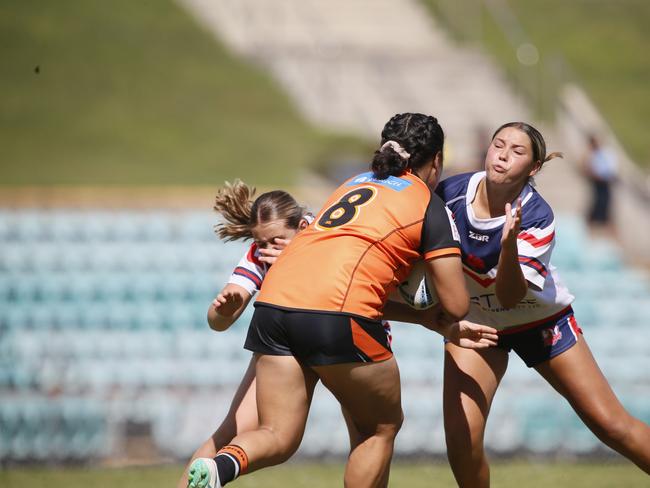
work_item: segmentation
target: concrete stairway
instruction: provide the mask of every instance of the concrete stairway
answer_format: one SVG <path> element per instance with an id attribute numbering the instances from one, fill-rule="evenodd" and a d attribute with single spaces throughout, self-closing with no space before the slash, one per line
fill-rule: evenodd
<path id="1" fill-rule="evenodd" d="M 505 82 L 498 70 L 482 55 L 455 45 L 434 25 L 428 12 L 415 0 L 273 0 L 180 0 L 201 22 L 235 52 L 265 66 L 286 89 L 306 118 L 317 125 L 353 131 L 376 139 L 384 124 L 394 113 L 416 111 L 433 114 L 439 119 L 448 136 L 448 163 L 458 167 L 474 168 L 475 136 L 477 127 L 495 128 L 505 121 L 529 118 L 526 108 Z"/>
<path id="2" fill-rule="evenodd" d="M 584 137 L 575 121 L 590 121 L 593 127 L 603 126 L 583 108 L 572 114 L 573 122 L 569 121 L 568 110 L 560 115 L 557 127 L 544 127 L 535 122 L 525 104 L 495 65 L 481 53 L 454 43 L 416 0 L 178 0 L 210 31 L 237 54 L 265 67 L 285 89 L 307 120 L 322 127 L 355 132 L 376 141 L 385 122 L 395 113 L 410 111 L 429 113 L 438 118 L 446 133 L 446 167 L 453 173 L 479 168 L 492 131 L 506 121 L 522 120 L 534 123 L 545 135 L 549 151 L 564 151 L 566 160 L 551 161 L 538 178 L 540 190 L 558 213 L 584 214 L 589 198 L 589 189 L 577 167 L 585 147 Z M 619 241 L 634 261 L 650 264 L 650 220 L 645 211 L 647 203 L 620 185 L 614 207 L 615 219 L 619 228 Z M 317 209 L 328 190 L 316 190 L 319 181 L 307 178 L 304 186 L 310 188 L 304 198 L 299 190 L 295 194 Z M 630 225 L 639 229 L 634 233 L 626 232 Z"/>

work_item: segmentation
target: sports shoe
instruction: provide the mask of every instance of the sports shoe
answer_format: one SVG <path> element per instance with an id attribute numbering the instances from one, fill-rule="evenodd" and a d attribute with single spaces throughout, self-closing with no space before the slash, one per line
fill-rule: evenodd
<path id="1" fill-rule="evenodd" d="M 191 464 L 188 473 L 188 488 L 222 488 L 219 479 L 216 463 L 212 458 L 196 458 Z"/>

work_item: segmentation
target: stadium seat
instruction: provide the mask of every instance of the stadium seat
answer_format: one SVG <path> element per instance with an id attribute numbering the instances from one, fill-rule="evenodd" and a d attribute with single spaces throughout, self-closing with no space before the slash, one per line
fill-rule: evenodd
<path id="1" fill-rule="evenodd" d="M 164 444 L 163 437 L 180 430 L 188 406 L 172 392 L 185 391 L 204 392 L 210 397 L 221 391 L 228 405 L 252 355 L 242 347 L 253 310 L 251 306 L 225 334 L 211 332 L 206 321 L 207 307 L 247 248 L 243 243 L 222 244 L 211 230 L 214 219 L 210 212 L 86 211 L 30 211 L 24 223 L 22 211 L 0 212 L 0 391 L 0 457 L 11 460 L 82 460 L 100 456 L 110 445 L 106 426 L 137 419 L 151 423 L 156 442 L 171 454 L 180 447 Z M 650 367 L 650 350 L 645 341 L 613 341 L 612 330 L 634 338 L 650 317 L 650 288 L 647 275 L 628 267 L 605 245 L 584 253 L 584 227 L 571 228 L 562 219 L 557 229 L 564 234 L 555 252 L 561 277 L 576 296 L 573 309 L 598 362 L 617 392 L 622 392 L 632 411 L 646 420 L 650 415 L 646 400 L 648 384 L 644 374 Z M 546 382 L 514 355 L 495 401 L 486 436 L 488 448 L 503 454 L 525 449 L 542 454 L 561 449 L 580 454 L 592 452 L 599 444 L 561 398 L 552 395 Z M 407 418 L 396 446 L 401 454 L 424 452 L 445 454 L 440 400 L 443 370 L 443 342 L 440 336 L 417 325 L 393 323 L 393 347 L 401 370 L 403 403 Z M 323 401 L 315 401 L 302 453 L 314 455 L 345 453 L 348 447 L 347 434 L 336 401 L 323 389 Z M 20 397 L 38 400 L 35 407 L 23 415 Z M 184 449 L 199 441 L 187 438 Z"/>

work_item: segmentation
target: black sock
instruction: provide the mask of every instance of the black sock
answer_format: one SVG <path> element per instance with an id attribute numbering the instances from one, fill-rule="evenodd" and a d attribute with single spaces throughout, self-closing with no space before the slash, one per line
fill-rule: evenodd
<path id="1" fill-rule="evenodd" d="M 218 454 L 214 459 L 216 463 L 219 479 L 220 483 L 222 486 L 231 481 L 235 479 L 237 471 L 239 471 L 239 467 L 237 461 L 232 457 L 227 454 Z"/>
<path id="2" fill-rule="evenodd" d="M 214 459 L 216 463 L 219 481 L 222 486 L 238 477 L 240 475 L 245 473 L 248 467 L 248 458 L 245 452 L 241 447 L 234 445 L 227 445 L 218 451 L 217 455 Z"/>

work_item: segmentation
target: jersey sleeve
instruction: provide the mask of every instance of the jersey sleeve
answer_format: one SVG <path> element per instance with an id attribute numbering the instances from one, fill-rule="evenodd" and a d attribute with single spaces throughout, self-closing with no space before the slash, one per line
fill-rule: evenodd
<path id="1" fill-rule="evenodd" d="M 543 289 L 546 278 L 550 270 L 550 262 L 552 253 L 555 243 L 555 223 L 553 215 L 549 208 L 542 215 L 527 222 L 522 222 L 522 228 L 519 233 L 517 238 L 518 254 L 519 263 L 526 280 L 539 290 Z"/>
<path id="2" fill-rule="evenodd" d="M 248 291 L 252 295 L 259 291 L 265 276 L 267 270 L 267 266 L 259 260 L 257 245 L 253 243 L 234 269 L 227 282 L 228 283 L 239 285 Z"/>
<path id="3" fill-rule="evenodd" d="M 455 254 L 460 255 L 460 237 L 451 213 L 440 198 L 440 197 L 432 193 L 430 201 L 426 210 L 422 229 L 421 246 L 420 252 L 425 260 L 428 260 L 447 255 Z"/>

